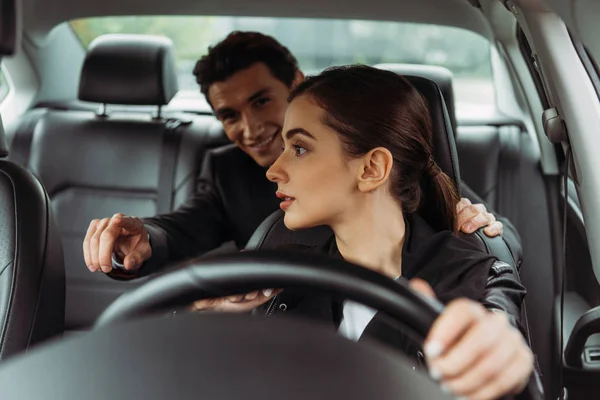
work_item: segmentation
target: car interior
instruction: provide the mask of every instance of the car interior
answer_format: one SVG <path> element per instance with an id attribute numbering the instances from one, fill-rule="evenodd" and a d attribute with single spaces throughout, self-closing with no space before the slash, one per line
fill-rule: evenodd
<path id="1" fill-rule="evenodd" d="M 171 212 L 192 196 L 207 151 L 230 143 L 193 80 L 193 62 L 229 31 L 251 29 L 274 35 L 299 55 L 300 66 L 311 75 L 331 65 L 364 63 L 404 75 L 428 101 L 434 127 L 434 159 L 456 184 L 462 180 L 476 193 L 468 193 L 473 203 L 485 201 L 493 212 L 510 219 L 521 238 L 523 261 L 519 262 L 500 238 L 488 238 L 482 231 L 464 237 L 482 250 L 517 268 L 527 292 L 523 315 L 545 399 L 592 399 L 600 391 L 600 250 L 589 244 L 600 238 L 596 201 L 600 192 L 597 128 L 600 124 L 600 32 L 594 21 L 600 16 L 600 4 L 590 0 L 497 0 L 347 1 L 343 7 L 330 0 L 308 3 L 289 0 L 196 2 L 189 0 L 127 2 L 1 0 L 0 136 L 0 398 L 188 398 L 200 386 L 211 397 L 284 395 L 288 398 L 322 397 L 451 398 L 426 376 L 410 370 L 404 360 L 372 344 L 355 345 L 296 321 L 251 323 L 244 330 L 247 346 L 235 338 L 242 325 L 234 316 L 176 316 L 175 309 L 218 288 L 226 292 L 272 285 L 312 286 L 338 293 L 385 311 L 424 338 L 440 308 L 412 295 L 407 286 L 391 287 L 378 277 L 341 262 L 328 264 L 318 258 L 262 252 L 286 244 L 319 245 L 332 235 L 327 227 L 293 232 L 284 227 L 282 211 L 277 211 L 260 225 L 241 254 L 230 243 L 167 275 L 120 282 L 87 270 L 81 248 L 89 221 L 118 213 L 146 217 Z M 256 370 L 238 385 L 227 385 L 225 379 L 257 358 L 281 366 L 266 379 Z M 130 370 L 155 379 L 115 381 L 115 370 L 124 362 Z M 301 361 L 307 348 L 330 354 L 318 368 Z M 80 364 L 94 358 L 97 366 L 88 372 Z M 211 369 L 201 379 L 186 370 Z M 302 389 L 289 375 L 307 376 Z M 325 372 L 339 368 L 338 357 L 344 355 L 343 373 Z M 144 340 L 122 340 L 155 331 Z M 386 374 L 389 367 L 400 371 L 397 378 Z M 278 351 L 264 351 L 265 340 Z M 365 373 L 365 363 L 378 366 Z M 307 29 L 304 38 L 293 29 Z M 152 318 L 138 318 L 149 313 L 160 314 Z M 291 335 L 273 335 L 278 329 Z"/>

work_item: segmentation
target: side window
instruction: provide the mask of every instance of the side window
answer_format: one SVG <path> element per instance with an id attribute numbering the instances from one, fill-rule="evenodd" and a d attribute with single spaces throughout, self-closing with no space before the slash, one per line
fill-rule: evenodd
<path id="1" fill-rule="evenodd" d="M 588 74 L 596 92 L 597 95 L 600 99 L 600 75 L 597 63 L 595 61 L 592 56 L 587 49 L 580 40 L 573 36 L 569 30 L 572 41 L 582 63 Z"/>
<path id="2" fill-rule="evenodd" d="M 3 70 L 0 69 L 0 104 L 7 97 L 10 91 L 10 87 L 8 81 L 8 80 Z"/>

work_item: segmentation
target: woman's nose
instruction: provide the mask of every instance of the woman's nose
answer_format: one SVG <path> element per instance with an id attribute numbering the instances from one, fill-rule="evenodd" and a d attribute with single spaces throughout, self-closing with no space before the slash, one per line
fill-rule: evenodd
<path id="1" fill-rule="evenodd" d="M 282 156 L 284 155 L 280 155 L 277 159 L 269 168 L 267 171 L 266 175 L 269 180 L 273 182 L 279 182 L 284 181 L 285 177 L 285 175 L 284 171 L 282 167 L 283 162 L 282 161 Z"/>

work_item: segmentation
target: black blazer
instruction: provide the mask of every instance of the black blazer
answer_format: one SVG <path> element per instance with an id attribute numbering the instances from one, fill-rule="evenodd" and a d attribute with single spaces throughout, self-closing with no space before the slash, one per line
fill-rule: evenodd
<path id="1" fill-rule="evenodd" d="M 507 314 L 514 325 L 521 329 L 521 308 L 526 292 L 513 268 L 489 255 L 450 231 L 435 232 L 418 214 L 406 215 L 405 223 L 406 227 L 405 240 L 402 252 L 402 279 L 422 278 L 433 288 L 437 298 L 445 304 L 457 298 L 468 298 L 483 304 L 486 308 L 500 310 Z M 262 307 L 265 315 L 275 315 L 282 310 L 323 320 L 333 324 L 337 328 L 341 320 L 341 306 L 336 305 L 336 299 L 303 291 L 285 290 Z M 320 247 L 313 247 L 293 245 L 284 246 L 287 251 L 311 251 L 323 253 L 341 259 L 334 237 L 330 242 Z M 369 325 L 365 332 L 369 333 Z"/>
<path id="2" fill-rule="evenodd" d="M 258 226 L 279 207 L 279 200 L 274 196 L 278 186 L 266 178 L 267 169 L 256 164 L 251 158 L 234 144 L 207 151 L 198 181 L 196 194 L 173 212 L 144 219 L 151 238 L 152 256 L 134 276 L 140 277 L 162 270 L 165 265 L 199 256 L 218 247 L 226 242 L 233 241 L 238 249 L 242 249 Z"/>
<path id="3" fill-rule="evenodd" d="M 267 169 L 258 165 L 246 154 L 236 146 L 232 144 L 208 151 L 197 184 L 197 194 L 173 212 L 143 220 L 150 234 L 152 249 L 152 257 L 136 273 L 125 273 L 118 271 L 110 274 L 113 278 L 124 279 L 144 276 L 158 271 L 168 264 L 199 256 L 218 247 L 225 242 L 234 241 L 239 249 L 243 248 L 261 222 L 279 208 L 279 201 L 275 196 L 277 185 L 265 178 Z M 504 238 L 518 263 L 521 253 L 519 236 L 509 220 L 499 218 L 505 225 Z M 478 202 L 482 201 L 463 182 L 461 189 L 466 197 Z"/>

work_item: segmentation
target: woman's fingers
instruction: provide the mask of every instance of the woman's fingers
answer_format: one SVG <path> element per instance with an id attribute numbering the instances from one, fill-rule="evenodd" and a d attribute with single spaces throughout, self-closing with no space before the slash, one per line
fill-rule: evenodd
<path id="1" fill-rule="evenodd" d="M 519 356 L 514 358 L 512 362 L 498 375 L 494 379 L 489 381 L 481 388 L 467 397 L 472 400 L 489 400 L 496 399 L 504 395 L 515 395 L 521 393 L 527 385 L 531 376 L 533 367 L 533 355 L 524 353 Z"/>
<path id="2" fill-rule="evenodd" d="M 504 314 L 490 312 L 477 302 L 460 299 L 450 303 L 434 324 L 425 343 L 425 352 L 432 377 L 439 380 L 441 384 L 455 395 L 473 399 L 493 399 L 520 392 L 527 383 L 533 369 L 533 355 L 519 331 L 511 325 Z"/>
<path id="3" fill-rule="evenodd" d="M 430 361 L 439 357 L 456 342 L 457 342 L 466 331 L 481 318 L 485 316 L 487 310 L 480 304 L 467 299 L 457 299 L 448 304 L 444 311 L 435 321 L 425 341 L 424 350 L 426 357 Z"/>
<path id="4" fill-rule="evenodd" d="M 444 385 L 453 393 L 460 396 L 471 398 L 475 393 L 479 393 L 490 387 L 496 387 L 501 391 L 493 393 L 495 397 L 500 397 L 510 389 L 518 385 L 517 380 L 508 376 L 506 372 L 514 367 L 515 360 L 521 363 L 524 361 L 517 342 L 513 342 L 509 343 L 510 339 L 505 339 L 506 341 L 484 354 L 462 374 L 450 379 L 444 379 Z"/>
<path id="5" fill-rule="evenodd" d="M 504 324 L 509 325 L 505 316 L 500 314 L 492 314 L 489 318 L 485 318 L 471 325 L 469 329 L 458 340 L 439 357 L 431 361 L 430 368 L 436 370 L 438 375 L 445 380 L 451 379 L 462 375 L 469 370 L 481 360 L 481 358 L 487 356 L 491 349 L 501 347 L 504 331 Z M 493 318 L 501 321 L 490 321 Z"/>
<path id="6" fill-rule="evenodd" d="M 460 373 L 447 378 L 442 378 L 445 386 L 451 390 L 455 394 L 463 396 L 469 396 L 487 386 L 503 375 L 503 373 L 513 362 L 519 354 L 520 348 L 519 343 L 514 340 L 504 337 L 507 335 L 499 335 L 502 342 L 498 342 L 496 346 L 492 346 L 486 351 L 480 354 L 468 367 L 463 369 Z"/>

